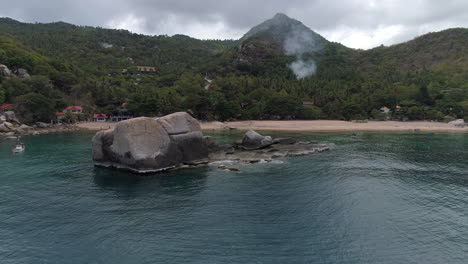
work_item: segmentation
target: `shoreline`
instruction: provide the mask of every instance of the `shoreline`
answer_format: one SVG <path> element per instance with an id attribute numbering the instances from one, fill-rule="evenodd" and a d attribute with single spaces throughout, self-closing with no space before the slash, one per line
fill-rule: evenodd
<path id="1" fill-rule="evenodd" d="M 314 132 L 339 132 L 362 131 L 378 132 L 403 131 L 445 132 L 468 133 L 468 127 L 462 128 L 458 128 L 448 124 L 440 122 L 418 121 L 403 122 L 399 121 L 370 121 L 367 123 L 355 123 L 346 121 L 330 120 L 311 120 L 263 121 L 253 121 L 246 121 L 220 122 L 215 121 L 211 122 L 201 122 L 202 130 L 209 131 L 214 131 L 234 129 L 240 130 L 279 131 Z M 83 122 L 75 125 L 79 128 L 94 131 L 106 130 L 114 127 L 116 123 L 109 123 Z"/>

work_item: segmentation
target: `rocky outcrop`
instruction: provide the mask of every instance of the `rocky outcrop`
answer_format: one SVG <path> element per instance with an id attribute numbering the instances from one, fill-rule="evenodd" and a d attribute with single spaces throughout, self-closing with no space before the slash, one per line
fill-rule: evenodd
<path id="1" fill-rule="evenodd" d="M 465 123 L 464 119 L 459 119 L 457 120 L 456 120 L 449 122 L 449 124 L 459 128 L 464 128 L 466 124 Z"/>
<path id="2" fill-rule="evenodd" d="M 93 159 L 97 166 L 112 167 L 129 170 L 139 173 L 143 173 L 156 172 L 171 169 L 188 165 L 194 165 L 208 162 L 208 148 L 205 142 L 199 122 L 186 113 L 181 112 L 158 118 L 141 117 L 119 122 L 114 129 L 98 132 L 93 139 Z"/>
<path id="3" fill-rule="evenodd" d="M 4 133 L 11 132 L 13 128 L 13 124 L 12 124 L 8 122 L 4 122 L 0 124 L 0 132 Z"/>
<path id="4" fill-rule="evenodd" d="M 16 75 L 20 78 L 24 78 L 25 79 L 30 78 L 30 76 L 27 71 L 28 70 L 20 68 L 15 71 Z"/>
<path id="5" fill-rule="evenodd" d="M 20 129 L 27 130 L 31 130 L 34 128 L 25 124 L 23 124 L 19 126 Z"/>
<path id="6" fill-rule="evenodd" d="M 41 122 L 36 122 L 35 124 L 37 128 L 49 128 L 49 124 Z"/>
<path id="7" fill-rule="evenodd" d="M 7 122 L 15 123 L 19 125 L 21 125 L 21 123 L 17 118 L 14 111 L 6 111 L 6 112 L 2 114 L 4 115 Z"/>
<path id="8" fill-rule="evenodd" d="M 228 171 L 237 171 L 237 168 L 227 167 L 221 163 L 233 164 L 270 162 L 278 158 L 300 156 L 330 150 L 330 146 L 311 142 L 300 142 L 291 138 L 282 138 L 274 140 L 268 136 L 263 136 L 256 132 L 251 130 L 246 133 L 242 141 L 235 145 L 218 146 L 211 136 L 203 136 L 199 122 L 183 111 L 159 118 L 140 117 L 120 122 L 112 129 L 98 132 L 93 138 L 93 159 L 96 166 L 117 168 L 138 173 L 153 173 L 178 168 L 188 168 L 202 164 L 211 164 Z"/>
<path id="9" fill-rule="evenodd" d="M 270 137 L 265 137 L 251 130 L 244 135 L 243 141 L 237 143 L 237 150 L 221 149 L 210 154 L 210 164 L 219 165 L 227 164 L 231 166 L 237 164 L 271 162 L 278 158 L 304 156 L 331 150 L 331 145 L 324 144 L 320 144 L 310 141 L 298 141 L 292 138 L 280 138 L 270 141 Z M 246 140 L 252 140 L 254 143 L 259 141 L 259 148 L 255 149 L 249 149 L 245 147 Z M 250 143 L 247 147 L 252 147 L 256 145 Z M 265 138 L 268 144 L 265 144 Z"/>
<path id="10" fill-rule="evenodd" d="M 0 64 L 0 77 L 2 77 L 6 79 L 9 79 L 11 76 L 11 72 L 7 66 L 6 65 Z"/>
<path id="11" fill-rule="evenodd" d="M 242 140 L 240 147 L 247 150 L 254 150 L 264 148 L 269 146 L 273 144 L 273 139 L 269 136 L 263 136 L 256 132 L 252 130 L 248 130 L 245 134 Z"/>
<path id="12" fill-rule="evenodd" d="M 30 135 L 48 134 L 55 133 L 63 133 L 75 131 L 79 130 L 80 128 L 75 126 L 69 125 L 63 125 L 59 124 L 55 125 L 50 125 L 42 122 L 42 128 L 38 127 L 37 125 L 29 126 L 25 124 L 21 124 L 3 121 L 4 122 L 0 122 L 0 139 L 8 138 L 8 137 L 16 135 L 23 135 L 21 136 Z M 2 119 L 3 115 L 0 115 L 0 119 Z"/>
<path id="13" fill-rule="evenodd" d="M 276 138 L 278 139 L 274 139 L 273 142 L 274 144 L 287 145 L 292 145 L 297 143 L 297 140 L 292 138 Z"/>

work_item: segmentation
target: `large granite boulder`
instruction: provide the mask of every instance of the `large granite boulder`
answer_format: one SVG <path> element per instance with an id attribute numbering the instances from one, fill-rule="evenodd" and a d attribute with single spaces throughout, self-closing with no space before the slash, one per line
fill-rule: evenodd
<path id="1" fill-rule="evenodd" d="M 158 123 L 163 127 L 170 137 L 172 142 L 176 143 L 182 155 L 182 162 L 186 164 L 198 163 L 207 161 L 208 153 L 208 147 L 204 140 L 201 127 L 198 121 L 185 112 L 180 112 L 162 117 L 157 119 Z"/>
<path id="2" fill-rule="evenodd" d="M 7 122 L 15 123 L 21 125 L 21 123 L 17 118 L 14 111 L 7 111 L 3 114 L 5 117 Z"/>
<path id="3" fill-rule="evenodd" d="M 93 138 L 93 159 L 98 166 L 112 167 L 129 170 L 140 173 L 156 172 L 188 165 L 200 164 L 208 162 L 208 148 L 204 140 L 199 122 L 186 113 L 181 112 L 158 118 L 141 117 L 119 122 L 114 129 L 98 132 Z"/>
<path id="4" fill-rule="evenodd" d="M 0 124 L 0 132 L 4 132 L 4 133 L 12 131 L 14 127 L 12 126 L 14 125 L 8 122 L 4 122 Z"/>
<path id="5" fill-rule="evenodd" d="M 242 140 L 241 147 L 245 149 L 249 149 L 251 150 L 264 148 L 269 146 L 273 144 L 274 143 L 271 137 L 269 136 L 263 136 L 260 134 L 252 130 L 248 130 L 245 134 Z"/>
<path id="6" fill-rule="evenodd" d="M 465 127 L 465 123 L 464 119 L 459 119 L 457 120 L 456 120 L 449 122 L 449 124 L 459 128 L 463 128 Z"/>

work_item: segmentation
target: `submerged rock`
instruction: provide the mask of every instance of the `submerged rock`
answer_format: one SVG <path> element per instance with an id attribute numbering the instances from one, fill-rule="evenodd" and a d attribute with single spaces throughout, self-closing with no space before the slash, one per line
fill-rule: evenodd
<path id="1" fill-rule="evenodd" d="M 276 144 L 287 145 L 291 145 L 297 143 L 297 140 L 292 138 L 277 138 L 279 139 L 274 139 L 273 143 Z"/>
<path id="2" fill-rule="evenodd" d="M 198 121 L 185 112 L 180 112 L 159 118 L 155 118 L 141 117 L 119 122 L 114 129 L 98 132 L 93 139 L 93 159 L 98 166 L 113 167 L 130 170 L 139 173 L 143 173 L 156 172 L 181 167 L 185 165 L 194 165 L 208 163 L 208 147 L 202 133 Z"/>

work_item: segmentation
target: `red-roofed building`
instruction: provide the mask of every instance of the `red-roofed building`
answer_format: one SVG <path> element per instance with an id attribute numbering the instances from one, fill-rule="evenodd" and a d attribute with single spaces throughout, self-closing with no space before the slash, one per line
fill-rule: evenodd
<path id="1" fill-rule="evenodd" d="M 118 113 L 113 113 L 110 117 L 111 121 L 114 122 L 119 122 L 125 120 L 127 120 L 133 118 L 133 114 L 127 109 L 128 105 L 129 104 L 125 102 L 121 104 L 119 108 Z"/>
<path id="2" fill-rule="evenodd" d="M 2 113 L 13 109 L 13 105 L 11 104 L 2 104 L 4 105 L 0 105 L 0 113 Z"/>
<path id="3" fill-rule="evenodd" d="M 68 121 L 72 121 L 77 119 L 76 115 L 84 113 L 83 112 L 83 108 L 80 106 L 68 106 L 61 112 L 55 112 L 56 120 L 52 120 L 52 122 L 56 122 L 60 123 L 64 121 L 66 118 L 66 114 L 69 113 L 73 115 L 75 117 L 72 119 Z"/>
<path id="4" fill-rule="evenodd" d="M 83 108 L 80 106 L 69 106 L 63 110 L 64 113 L 71 112 L 69 113 L 75 114 L 79 114 L 83 112 Z"/>
<path id="5" fill-rule="evenodd" d="M 314 104 L 314 102 L 312 101 L 303 101 L 303 106 L 313 106 Z"/>
<path id="6" fill-rule="evenodd" d="M 57 121 L 61 122 L 61 121 L 65 119 L 65 113 L 63 112 L 56 112 L 55 114 Z"/>
<path id="7" fill-rule="evenodd" d="M 93 117 L 94 121 L 97 122 L 106 122 L 108 118 L 109 117 L 105 114 L 94 114 Z"/>

